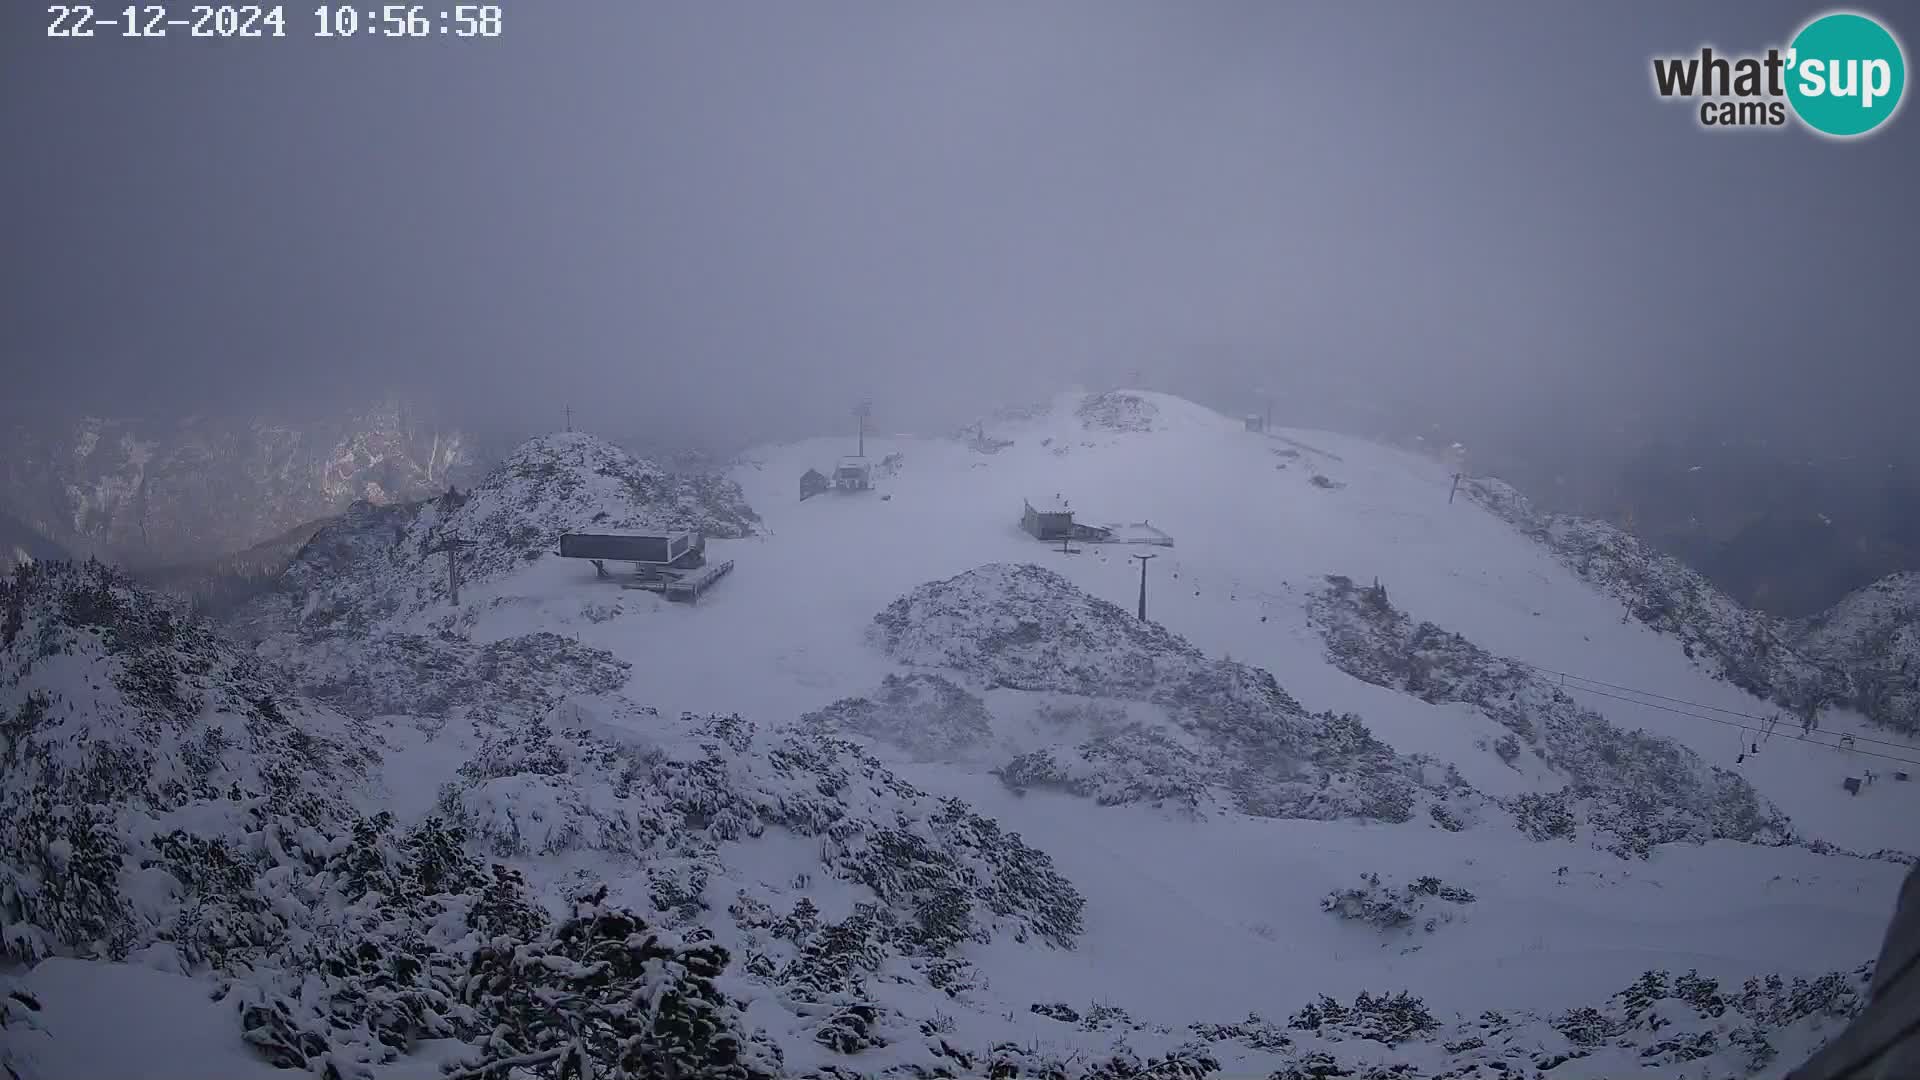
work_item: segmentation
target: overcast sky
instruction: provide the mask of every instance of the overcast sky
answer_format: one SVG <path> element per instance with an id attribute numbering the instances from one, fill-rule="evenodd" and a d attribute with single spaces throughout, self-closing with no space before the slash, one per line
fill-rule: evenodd
<path id="1" fill-rule="evenodd" d="M 1278 385 L 1343 388 L 1545 434 L 1605 430 L 1636 412 L 1674 423 L 1911 442 L 1918 356 L 1920 121 L 1910 107 L 1882 134 L 1844 145 L 1792 131 L 1716 135 L 1650 92 L 1651 54 L 1781 45 L 1817 5 L 1179 2 L 508 2 L 500 41 L 314 40 L 311 5 L 291 5 L 287 40 L 48 41 L 42 5 L 8 3 L 0 16 L 0 187 L 8 220 L 0 239 L 0 360 L 21 397 L 114 412 L 291 404 L 423 389 L 460 415 L 516 427 L 557 426 L 568 402 L 581 423 L 624 431 L 665 421 L 777 434 L 837 425 L 861 393 L 896 427 L 933 422 L 1084 379 L 1217 363 L 1270 365 Z"/>

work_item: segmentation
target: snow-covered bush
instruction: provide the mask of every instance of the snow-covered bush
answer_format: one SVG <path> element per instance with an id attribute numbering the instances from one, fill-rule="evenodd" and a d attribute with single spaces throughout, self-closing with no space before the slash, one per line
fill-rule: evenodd
<path id="1" fill-rule="evenodd" d="M 996 1080 L 1202 1080 L 1220 1071 L 1220 1062 L 1201 1052 L 1177 1049 L 1161 1057 L 1143 1058 L 1126 1047 L 1109 1056 L 1091 1058 L 1079 1053 L 1056 1055 L 1009 1043 L 995 1045 L 979 1064 L 977 1072 L 962 1075 L 983 1075 Z"/>
<path id="2" fill-rule="evenodd" d="M 1804 1058 L 1861 1010 L 1871 965 L 1849 973 L 1834 973 L 1815 979 L 1751 978 L 1737 994 L 1696 973 L 1649 972 L 1602 1003 L 1550 1015 L 1522 1011 L 1447 1018 L 1410 993 L 1361 993 L 1349 1002 L 1322 995 L 1293 1013 L 1284 1029 L 1257 1016 L 1231 1024 L 1196 1023 L 1177 1031 L 1142 1024 L 1094 1025 L 1095 1010 L 1116 1011 L 1106 1004 L 1082 1010 L 1058 1002 L 1033 1004 L 1029 1012 L 1060 1022 L 1062 1033 L 1101 1030 L 1123 1036 L 1127 1061 L 1210 1063 L 1225 1075 L 1316 1080 L 1331 1077 L 1383 1080 L 1462 1080 L 1469 1077 L 1580 1077 L 1681 1076 L 1736 1080 Z M 933 1052 L 913 1065 L 920 1075 L 939 1075 L 941 1066 L 958 1075 L 979 1075 L 982 1061 L 999 1061 L 1022 1076 L 1079 1076 L 1088 1061 L 1104 1060 L 1063 1039 L 1021 1047 L 997 1046 L 986 1054 Z M 1412 886 L 1437 897 L 1444 885 L 1423 879 Z"/>
<path id="3" fill-rule="evenodd" d="M 223 967 L 235 973 L 221 993 L 238 1006 L 242 1037 L 269 1062 L 285 1068 L 327 1067 L 340 1076 L 368 1076 L 422 1038 L 469 1039 L 488 1029 L 488 1019 L 458 1001 L 457 981 L 474 941 L 503 934 L 534 932 L 546 922 L 516 873 L 496 865 L 491 873 L 467 853 L 462 832 L 432 818 L 404 832 L 386 813 L 355 821 L 344 837 L 309 836 L 310 845 L 292 847 L 293 862 L 261 869 L 251 888 L 262 909 L 279 915 L 297 908 L 311 913 L 306 919 L 265 924 L 270 933 L 247 942 L 226 942 Z"/>
<path id="4" fill-rule="evenodd" d="M 361 821 L 322 859 L 308 852 L 310 875 L 294 883 L 292 895 L 326 920 L 259 956 L 280 958 L 277 968 L 246 967 L 222 992 L 238 1005 L 242 1037 L 272 1064 L 343 1077 L 370 1076 L 425 1037 L 464 1043 L 463 1075 L 502 1076 L 509 1065 L 537 1076 L 651 1076 L 669 1063 L 683 1075 L 750 1079 L 769 1075 L 778 1052 L 754 1043 L 740 1031 L 737 1010 L 711 983 L 730 959 L 725 950 L 652 929 L 636 914 L 604 905 L 605 888 L 579 897 L 571 918 L 552 925 L 517 872 L 497 864 L 489 870 L 469 855 L 459 830 L 432 820 L 401 833 L 385 814 Z"/>
<path id="5" fill-rule="evenodd" d="M 1606 1047 L 1631 1048 L 1645 1068 L 1671 1067 L 1686 1063 L 1720 1064 L 1724 1071 L 1710 1071 L 1701 1075 L 1735 1077 L 1765 1068 L 1781 1053 L 1773 1041 L 1782 1029 L 1802 1028 L 1807 1035 L 1843 1025 L 1863 1008 L 1866 968 L 1849 976 L 1836 972 L 1811 981 L 1796 977 L 1790 984 L 1775 975 L 1747 980 L 1739 995 L 1723 994 L 1717 981 L 1690 971 L 1676 977 L 1665 971 L 1646 971 L 1632 986 L 1612 996 L 1604 1009 L 1582 1008 L 1552 1017 L 1549 1024 L 1572 1046 L 1589 1050 Z M 1788 1032 L 1796 1043 L 1807 1041 L 1801 1032 Z"/>
<path id="6" fill-rule="evenodd" d="M 459 1064 L 462 1076 L 528 1075 L 547 1079 L 605 1077 L 611 1080 L 645 1080 L 669 1076 L 685 1080 L 771 1080 L 780 1066 L 779 1048 L 743 1033 L 739 1007 L 717 990 L 714 981 L 731 961 L 727 950 L 711 942 L 689 941 L 651 926 L 635 913 L 606 905 L 606 886 L 576 898 L 572 915 L 532 941 L 501 935 L 477 947 L 458 989 L 459 1001 L 483 1023 L 478 1055 Z"/>
<path id="7" fill-rule="evenodd" d="M 430 819 L 403 829 L 389 813 L 360 817 L 352 801 L 372 760 L 363 727 L 287 692 L 254 661 L 101 564 L 36 564 L 0 584 L 0 714 L 8 717 L 0 745 L 0 935 L 10 959 L 31 961 L 53 954 L 116 958 L 135 955 L 152 966 L 222 977 L 221 998 L 235 1010 L 236 1034 L 272 1063 L 348 1079 L 372 1075 L 420 1038 L 499 1040 L 512 1030 L 496 1001 L 461 998 L 460 984 L 481 941 L 516 954 L 543 931 L 546 919 L 515 872 L 475 861 L 461 825 Z M 5 1021 L 10 1030 L 31 1020 L 30 998 L 9 998 Z"/>
<path id="8" fill-rule="evenodd" d="M 1322 899 L 1321 908 L 1345 920 L 1362 922 L 1384 932 L 1418 927 L 1431 934 L 1441 924 L 1453 921 L 1456 907 L 1474 902 L 1476 898 L 1472 892 L 1455 886 L 1448 886 L 1436 877 L 1424 876 L 1402 885 L 1385 882 L 1378 873 L 1362 875 L 1362 886 L 1334 890 Z"/>
<path id="9" fill-rule="evenodd" d="M 261 822 L 283 831 L 327 829 L 348 815 L 346 800 L 372 762 L 364 730 L 338 714 L 300 701 L 256 662 L 192 619 L 185 619 L 113 568 L 90 562 L 22 565 L 0 588 L 0 784 L 0 953 L 31 962 L 48 955 L 121 956 L 176 933 L 186 905 L 202 892 L 216 897 L 233 881 L 215 858 Z"/>
<path id="10" fill-rule="evenodd" d="M 1147 803 L 1196 809 L 1211 797 L 1212 773 L 1196 753 L 1161 729 L 1142 724 L 1132 724 L 1118 729 L 1100 731 L 1068 753 L 1042 748 L 1017 755 L 995 771 L 1007 788 L 1020 792 L 1035 788 L 1057 790 L 1093 799 L 1103 805 Z"/>
<path id="11" fill-rule="evenodd" d="M 297 678 L 304 692 L 350 715 L 364 719 L 396 714 L 440 722 L 457 715 L 489 725 L 542 714 L 567 697 L 610 693 L 625 684 L 633 666 L 610 653 L 545 630 L 475 644 L 460 634 L 376 631 L 359 638 L 310 642 L 278 638 L 262 643 L 260 652 Z"/>
<path id="12" fill-rule="evenodd" d="M 904 675 L 888 674 L 876 692 L 868 696 L 846 698 L 802 717 L 800 722 L 829 731 L 839 731 L 866 736 L 901 747 L 920 760 L 948 760 L 987 741 L 992 735 L 992 717 L 982 700 L 946 678 L 933 673 L 912 673 Z"/>
<path id="13" fill-rule="evenodd" d="M 1319 1000 L 1304 1007 L 1289 1019 L 1289 1028 L 1311 1032 L 1329 1040 L 1357 1039 L 1380 1043 L 1390 1047 L 1434 1032 L 1441 1026 L 1420 998 L 1404 992 L 1377 996 L 1362 990 L 1349 1007 L 1324 994 Z"/>
<path id="14" fill-rule="evenodd" d="M 1291 1047 L 1294 1041 L 1282 1028 L 1251 1012 L 1244 1021 L 1228 1024 L 1195 1023 L 1188 1026 L 1196 1042 L 1203 1044 L 1234 1043 L 1253 1051 L 1268 1052 L 1281 1052 Z"/>
<path id="15" fill-rule="evenodd" d="M 441 798 L 446 812 L 472 830 L 475 840 L 506 856 L 590 850 L 642 860 L 661 915 L 692 918 L 709 907 L 705 884 L 725 875 L 724 844 L 775 830 L 819 840 L 820 872 L 864 886 L 879 904 L 872 920 L 879 945 L 907 955 L 943 956 L 961 940 L 989 940 L 997 933 L 1069 947 L 1079 932 L 1083 900 L 1045 856 L 956 799 L 937 799 L 907 784 L 850 741 L 805 729 L 767 732 L 736 716 L 686 717 L 676 724 L 649 717 L 660 746 L 623 742 L 582 730 L 554 730 L 541 720 L 489 740 Z M 770 934 L 764 951 L 771 965 L 795 954 L 794 942 Z"/>

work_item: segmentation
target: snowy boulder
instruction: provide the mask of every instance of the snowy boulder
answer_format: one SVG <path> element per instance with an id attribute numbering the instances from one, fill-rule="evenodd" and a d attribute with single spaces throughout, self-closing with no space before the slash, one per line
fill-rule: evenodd
<path id="1" fill-rule="evenodd" d="M 1323 897 L 1321 908 L 1345 920 L 1364 923 L 1381 932 L 1420 930 L 1429 933 L 1457 918 L 1461 906 L 1475 902 L 1476 898 L 1470 891 L 1446 884 L 1436 877 L 1423 876 L 1401 885 L 1376 873 L 1363 876 L 1360 886 L 1336 890 Z"/>

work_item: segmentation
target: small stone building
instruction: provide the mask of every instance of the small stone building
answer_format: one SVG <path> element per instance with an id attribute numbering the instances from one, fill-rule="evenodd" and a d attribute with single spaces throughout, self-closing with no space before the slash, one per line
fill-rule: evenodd
<path id="1" fill-rule="evenodd" d="M 1022 519 L 1022 528 L 1038 539 L 1050 541 L 1068 538 L 1074 534 L 1073 511 L 1057 495 L 1054 499 L 1025 500 Z"/>

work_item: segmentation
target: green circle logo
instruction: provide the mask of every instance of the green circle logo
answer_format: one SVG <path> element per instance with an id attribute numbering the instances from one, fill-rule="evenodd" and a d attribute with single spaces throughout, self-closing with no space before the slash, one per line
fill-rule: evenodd
<path id="1" fill-rule="evenodd" d="M 1800 30 L 1789 47 L 1787 95 L 1795 112 L 1803 122 L 1821 134 L 1841 138 L 1863 135 L 1880 126 L 1897 111 L 1904 89 L 1904 55 L 1897 40 L 1880 23 L 1864 15 L 1842 11 L 1817 18 Z"/>

